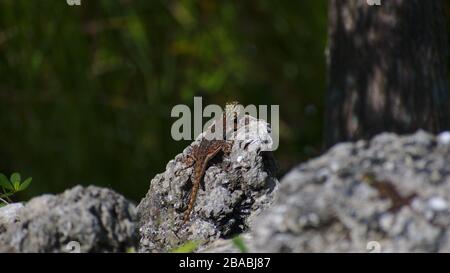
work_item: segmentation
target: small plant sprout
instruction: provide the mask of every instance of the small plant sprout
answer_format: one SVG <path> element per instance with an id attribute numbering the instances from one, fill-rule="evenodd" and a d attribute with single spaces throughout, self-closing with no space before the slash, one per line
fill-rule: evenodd
<path id="1" fill-rule="evenodd" d="M 247 253 L 248 251 L 248 249 L 244 241 L 240 236 L 237 236 L 232 239 L 232 241 L 233 245 L 240 250 L 241 253 Z"/>
<path id="2" fill-rule="evenodd" d="M 23 191 L 28 188 L 32 180 L 32 177 L 28 178 L 23 181 L 21 179 L 21 175 L 16 172 L 11 175 L 9 179 L 8 179 L 4 174 L 0 173 L 0 203 L 7 204 L 11 203 L 13 201 L 9 198 L 18 192 Z"/>
<path id="3" fill-rule="evenodd" d="M 170 251 L 172 253 L 192 253 L 199 247 L 200 243 L 201 242 L 197 241 L 193 240 L 194 241 L 189 241 L 185 243 L 180 246 L 175 248 Z"/>

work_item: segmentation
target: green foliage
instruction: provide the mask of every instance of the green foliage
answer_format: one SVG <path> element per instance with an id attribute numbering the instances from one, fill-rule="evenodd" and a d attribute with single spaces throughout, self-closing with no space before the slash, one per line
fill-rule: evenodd
<path id="1" fill-rule="evenodd" d="M 175 248 L 170 251 L 172 253 L 191 253 L 193 252 L 199 247 L 200 243 L 199 241 L 188 241 L 180 246 Z"/>
<path id="2" fill-rule="evenodd" d="M 238 248 L 241 253 L 247 253 L 248 251 L 248 249 L 244 241 L 240 236 L 237 236 L 232 239 L 232 241 L 233 245 L 237 248 Z"/>
<path id="3" fill-rule="evenodd" d="M 15 172 L 10 176 L 9 180 L 4 174 L 0 173 L 0 203 L 4 205 L 11 201 L 10 197 L 15 194 L 19 192 L 23 191 L 27 189 L 31 183 L 32 179 L 31 177 L 26 179 L 23 181 L 21 180 L 21 176 L 19 173 Z"/>
<path id="4" fill-rule="evenodd" d="M 280 104 L 280 147 L 276 154 L 282 173 L 301 161 L 317 154 L 321 148 L 324 95 L 326 87 L 325 50 L 327 30 L 327 1 L 230 1 L 186 0 L 82 1 L 82 5 L 70 7 L 63 1 L 1 0 L 0 7 L 0 165 L 5 172 L 20 169 L 43 182 L 26 193 L 60 192 L 78 183 L 108 186 L 138 201 L 147 190 L 149 178 L 163 171 L 167 163 L 186 146 L 188 142 L 174 142 L 170 135 L 171 124 L 170 111 L 173 106 L 181 103 L 192 105 L 194 95 L 203 96 L 205 104 L 223 104 L 230 100 L 237 100 L 245 104 Z"/>
<path id="5" fill-rule="evenodd" d="M 200 243 L 199 241 L 188 241 L 180 246 L 175 248 L 170 251 L 172 253 L 191 253 L 195 251 L 199 247 Z M 231 239 L 232 243 L 241 253 L 247 253 L 248 249 L 245 243 L 241 237 L 237 236 Z"/>
<path id="6" fill-rule="evenodd" d="M 136 248 L 134 247 L 130 247 L 126 249 L 126 253 L 136 253 Z"/>
<path id="7" fill-rule="evenodd" d="M 170 135 L 171 124 L 170 111 L 173 106 L 180 103 L 192 105 L 194 95 L 203 96 L 205 104 L 223 104 L 227 101 L 237 100 L 245 104 L 279 104 L 281 112 L 281 141 L 277 156 L 283 171 L 320 149 L 323 93 L 325 86 L 326 1 L 210 1 L 200 0 L 164 1 L 160 0 L 112 1 L 84 1 L 81 6 L 70 7 L 63 1 L 2 0 L 0 5 L 0 121 L 2 132 L 0 136 L 0 166 L 7 171 L 20 169 L 42 182 L 25 193 L 33 195 L 49 192 L 59 192 L 76 184 L 93 184 L 111 187 L 132 199 L 139 200 L 147 189 L 147 180 L 162 171 L 169 160 L 186 146 L 188 142 L 174 142 Z"/>

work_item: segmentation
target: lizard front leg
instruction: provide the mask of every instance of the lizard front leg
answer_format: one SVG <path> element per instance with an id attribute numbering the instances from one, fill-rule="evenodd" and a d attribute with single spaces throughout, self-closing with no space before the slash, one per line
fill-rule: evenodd
<path id="1" fill-rule="evenodd" d="M 229 155 L 231 152 L 233 145 L 233 141 L 229 141 L 231 142 L 225 142 L 222 144 L 222 148 L 221 148 L 223 153 L 227 155 Z"/>
<path id="2" fill-rule="evenodd" d="M 188 167 L 186 168 L 188 168 L 194 165 L 195 162 L 197 161 L 196 156 L 198 150 L 198 146 L 193 146 L 191 152 L 186 155 L 186 156 L 180 161 Z"/>

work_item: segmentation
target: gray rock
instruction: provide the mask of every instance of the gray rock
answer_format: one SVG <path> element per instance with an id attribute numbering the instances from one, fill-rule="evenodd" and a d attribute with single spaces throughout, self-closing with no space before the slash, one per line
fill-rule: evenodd
<path id="1" fill-rule="evenodd" d="M 15 216 L 18 221 L 6 226 L 6 231 L 0 235 L 0 252 L 114 252 L 125 252 L 128 248 L 137 246 L 136 216 L 135 207 L 123 197 L 111 190 L 93 186 L 85 187 L 77 186 L 59 195 L 45 195 L 31 199 Z M 0 210 L 0 215 L 5 215 Z"/>
<path id="2" fill-rule="evenodd" d="M 8 226 L 18 221 L 18 214 L 23 207 L 23 203 L 12 203 L 0 208 L 0 234 L 6 231 Z"/>
<path id="3" fill-rule="evenodd" d="M 322 156 L 300 165 L 291 171 L 282 179 L 276 202 L 256 222 L 254 232 L 254 242 L 258 251 L 283 252 L 450 252 L 450 163 L 450 146 L 447 142 L 447 135 L 433 136 L 420 131 L 413 135 L 399 137 L 394 134 L 382 134 L 367 142 L 345 143 L 336 145 Z M 401 204 L 394 210 L 395 204 Z"/>
<path id="4" fill-rule="evenodd" d="M 138 206 L 140 241 L 140 252 L 161 252 L 168 251 L 188 241 L 195 240 L 205 244 L 219 238 L 226 238 L 245 231 L 252 225 L 254 218 L 272 202 L 279 181 L 275 178 L 276 168 L 275 162 L 271 153 L 266 150 L 272 145 L 269 125 L 264 121 L 247 116 L 239 119 L 235 136 L 230 139 L 235 141 L 230 155 L 219 155 L 209 166 L 203 180 L 204 190 L 200 187 L 194 209 L 186 225 L 182 225 L 183 212 L 186 208 L 191 187 L 190 177 L 193 171 L 192 167 L 187 168 L 182 161 L 191 150 L 194 145 L 198 145 L 206 133 L 201 134 L 194 142 L 167 164 L 166 171 L 155 176 L 150 183 L 149 191 Z"/>

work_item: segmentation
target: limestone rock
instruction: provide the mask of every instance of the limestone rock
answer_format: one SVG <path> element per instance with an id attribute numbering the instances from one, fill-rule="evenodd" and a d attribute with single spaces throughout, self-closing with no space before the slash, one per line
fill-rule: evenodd
<path id="1" fill-rule="evenodd" d="M 226 238 L 245 231 L 251 226 L 255 217 L 271 203 L 279 181 L 275 177 L 276 165 L 271 152 L 267 151 L 272 142 L 269 125 L 264 121 L 247 116 L 239 119 L 231 153 L 227 155 L 220 154 L 210 163 L 203 180 L 203 188 L 199 190 L 195 206 L 188 222 L 185 226 L 181 225 L 183 214 L 187 204 L 192 183 L 190 177 L 193 171 L 192 167 L 187 168 L 183 160 L 186 156 L 205 134 L 201 134 L 194 142 L 167 164 L 165 172 L 155 176 L 150 183 L 148 193 L 138 206 L 140 241 L 140 251 L 147 252 L 163 252 L 168 251 L 190 240 L 196 240 L 205 244 L 219 238 Z"/>
<path id="2" fill-rule="evenodd" d="M 0 234 L 0 252 L 69 252 L 73 251 L 88 252 L 125 252 L 128 248 L 137 246 L 136 217 L 135 207 L 122 196 L 111 190 L 93 186 L 85 187 L 77 186 L 59 195 L 45 195 L 31 199 L 15 216 L 17 222 L 6 225 L 6 231 Z M 0 219 L 6 215 L 2 212 L 3 208 L 0 212 Z"/>
<path id="3" fill-rule="evenodd" d="M 369 142 L 343 143 L 335 146 L 322 156 L 300 165 L 294 169 L 281 180 L 278 199 L 258 220 L 253 233 L 258 251 L 282 252 L 450 252 L 450 146 L 447 132 L 436 137 L 419 130 L 415 135 L 402 136 L 386 133 L 377 136 Z M 367 182 L 367 176 L 370 172 L 375 181 Z M 393 203 L 401 204 L 398 209 L 393 209 Z M 399 199 L 406 202 L 399 203 Z"/>

